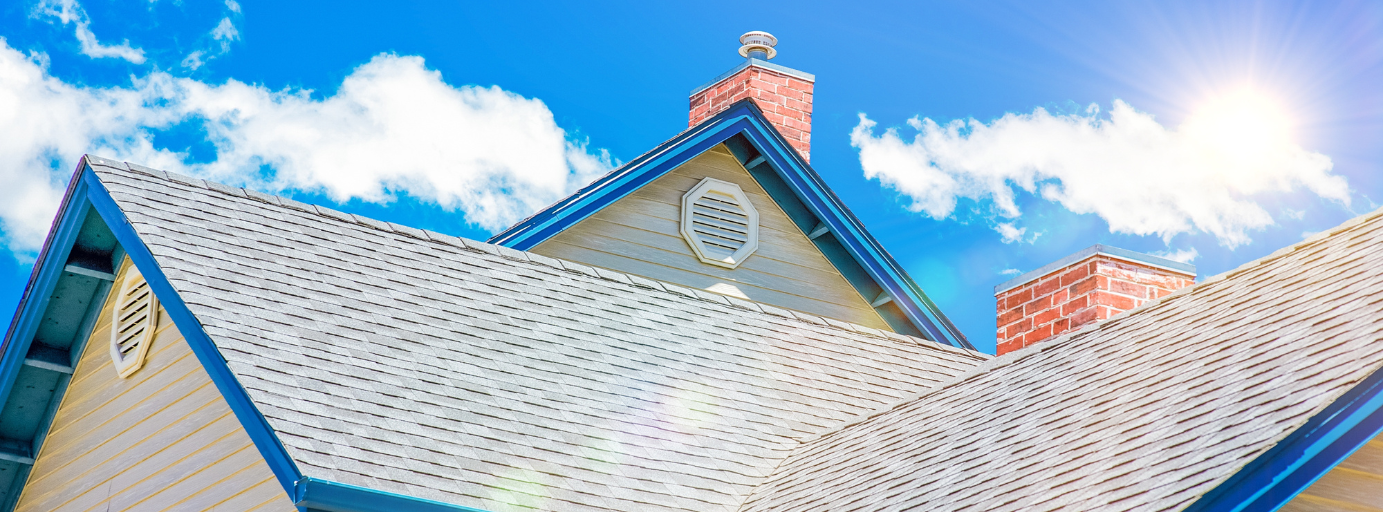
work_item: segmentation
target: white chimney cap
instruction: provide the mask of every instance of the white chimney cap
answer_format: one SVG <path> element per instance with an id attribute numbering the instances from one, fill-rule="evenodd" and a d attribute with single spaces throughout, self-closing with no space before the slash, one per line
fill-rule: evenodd
<path id="1" fill-rule="evenodd" d="M 757 57 L 766 60 L 773 59 L 776 55 L 776 51 L 773 47 L 778 43 L 777 38 L 768 33 L 761 31 L 751 31 L 742 35 L 739 39 L 743 46 L 739 50 L 740 55 L 747 58 L 752 58 Z"/>

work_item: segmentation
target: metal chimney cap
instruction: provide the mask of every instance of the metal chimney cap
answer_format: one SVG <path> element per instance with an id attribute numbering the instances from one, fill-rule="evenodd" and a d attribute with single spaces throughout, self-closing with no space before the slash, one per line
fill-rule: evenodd
<path id="1" fill-rule="evenodd" d="M 739 50 L 740 55 L 747 58 L 760 58 L 767 60 L 774 58 L 776 54 L 774 47 L 778 41 L 775 37 L 766 32 L 760 31 L 751 31 L 742 35 L 739 39 L 742 45 Z"/>

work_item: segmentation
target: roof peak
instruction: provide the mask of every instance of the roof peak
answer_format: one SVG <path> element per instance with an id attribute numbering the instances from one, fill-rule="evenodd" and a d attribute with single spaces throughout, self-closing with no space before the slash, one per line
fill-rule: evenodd
<path id="1" fill-rule="evenodd" d="M 85 158 L 88 164 L 122 170 L 231 196 L 253 200 L 316 215 L 329 220 L 362 226 L 384 232 L 398 234 L 418 240 L 462 248 L 473 253 L 483 253 L 515 261 L 528 262 L 604 280 L 660 291 L 681 297 L 792 320 L 805 324 L 882 339 L 938 348 L 951 352 L 988 359 L 987 355 L 914 336 L 892 332 L 705 291 L 693 289 L 632 274 L 604 269 L 556 258 L 544 256 L 495 244 L 420 229 L 349 213 L 276 195 L 267 194 L 243 187 L 233 187 L 211 181 L 88 154 Z"/>

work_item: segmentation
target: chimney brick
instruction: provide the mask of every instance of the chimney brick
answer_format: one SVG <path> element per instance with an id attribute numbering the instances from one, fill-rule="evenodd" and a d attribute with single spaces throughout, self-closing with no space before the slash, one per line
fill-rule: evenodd
<path id="1" fill-rule="evenodd" d="M 694 126 L 719 113 L 741 99 L 751 98 L 763 112 L 765 117 L 804 158 L 810 163 L 810 147 L 812 100 L 814 83 L 758 64 L 751 60 L 749 65 L 725 78 L 693 94 L 690 98 L 689 126 Z"/>
<path id="2" fill-rule="evenodd" d="M 1119 249 L 1107 248 L 1119 254 L 1110 254 L 1103 246 L 1096 246 L 1076 254 L 1076 260 L 1036 276 L 1023 276 L 1015 280 L 1022 283 L 996 293 L 997 327 L 997 354 L 1001 355 L 1113 316 L 1169 294 L 1181 288 L 1194 284 L 1194 267 Z M 1180 267 L 1173 268 L 1155 263 L 1167 263 Z"/>

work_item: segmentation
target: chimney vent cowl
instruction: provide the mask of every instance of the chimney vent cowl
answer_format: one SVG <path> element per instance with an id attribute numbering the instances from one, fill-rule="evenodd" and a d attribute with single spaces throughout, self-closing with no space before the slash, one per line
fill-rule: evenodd
<path id="1" fill-rule="evenodd" d="M 763 60 L 768 60 L 773 59 L 776 55 L 776 51 L 774 47 L 778 43 L 777 38 L 766 32 L 760 31 L 751 31 L 742 35 L 738 40 L 743 44 L 739 50 L 740 55 L 747 58 L 755 58 Z"/>

